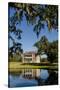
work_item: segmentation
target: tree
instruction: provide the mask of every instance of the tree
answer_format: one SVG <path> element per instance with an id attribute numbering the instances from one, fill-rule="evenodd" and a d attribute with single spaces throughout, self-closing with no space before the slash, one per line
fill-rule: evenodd
<path id="1" fill-rule="evenodd" d="M 47 38 L 44 36 L 42 36 L 40 40 L 33 45 L 36 47 L 37 47 L 39 55 L 40 54 L 43 52 L 47 55 L 48 62 L 49 60 L 51 63 L 54 62 L 58 62 L 58 40 L 51 42 L 49 42 Z"/>
<path id="2" fill-rule="evenodd" d="M 16 12 L 13 14 L 13 16 L 10 16 L 10 7 L 9 7 L 9 15 L 8 15 L 8 39 L 9 39 L 9 43 L 8 43 L 9 45 L 8 45 L 9 52 L 8 53 L 9 53 L 9 58 L 12 58 L 14 54 L 16 54 L 17 49 L 20 52 L 22 53 L 23 52 L 23 49 L 21 48 L 22 44 L 20 42 L 17 42 L 17 40 L 20 40 L 21 39 L 21 33 L 22 33 L 22 30 L 19 28 L 18 30 L 16 27 L 17 27 L 18 19 L 17 19 Z M 10 40 L 12 40 L 13 46 L 10 46 Z M 15 39 L 14 36 L 15 36 Z M 10 60 L 10 59 L 9 60 Z"/>
<path id="3" fill-rule="evenodd" d="M 51 62 L 58 62 L 58 40 L 54 41 L 50 43 L 48 48 L 46 52 L 48 57 L 48 60 Z"/>
<path id="4" fill-rule="evenodd" d="M 9 3 L 9 7 L 13 7 L 16 11 L 16 16 L 18 21 L 21 22 L 24 16 L 25 16 L 27 23 L 30 24 L 34 25 L 34 31 L 37 35 L 38 37 L 39 35 L 40 32 L 42 27 L 43 27 L 43 29 L 46 22 L 49 29 L 50 30 L 52 29 L 50 28 L 58 29 L 58 6 L 56 5 L 45 5 L 35 4 L 21 3 Z"/>
<path id="5" fill-rule="evenodd" d="M 12 61 L 10 60 L 15 61 L 22 61 L 22 56 L 21 56 L 23 52 L 23 49 L 21 49 L 21 44 L 20 43 L 16 43 L 16 44 L 9 48 L 9 61 Z"/>
<path id="6" fill-rule="evenodd" d="M 42 36 L 40 40 L 35 43 L 34 46 L 37 47 L 39 55 L 40 53 L 41 55 L 41 53 L 46 51 L 48 47 L 48 43 L 49 43 L 47 38 L 45 37 L 47 36 Z"/>

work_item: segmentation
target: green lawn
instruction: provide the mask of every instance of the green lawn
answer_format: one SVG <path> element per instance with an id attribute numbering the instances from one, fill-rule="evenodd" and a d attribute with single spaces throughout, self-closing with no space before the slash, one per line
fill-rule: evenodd
<path id="1" fill-rule="evenodd" d="M 26 69 L 24 68 L 28 69 L 26 68 L 31 69 L 54 69 L 52 70 L 57 69 L 58 69 L 58 65 L 56 64 L 55 66 L 54 64 L 50 65 L 44 65 L 46 64 L 42 65 L 37 65 L 31 64 L 33 65 L 29 64 L 31 65 L 27 64 L 24 64 L 19 62 L 9 62 L 9 68 L 8 66 L 9 70 L 8 68 L 9 72 L 12 71 L 12 72 L 19 71 L 22 69 Z"/>

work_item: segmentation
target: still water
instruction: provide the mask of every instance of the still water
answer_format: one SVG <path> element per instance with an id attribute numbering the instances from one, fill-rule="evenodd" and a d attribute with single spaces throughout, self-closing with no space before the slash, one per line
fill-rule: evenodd
<path id="1" fill-rule="evenodd" d="M 19 87 L 32 86 L 36 86 L 49 85 L 57 85 L 58 83 L 58 72 L 56 71 L 51 70 L 39 69 L 21 69 L 19 73 L 10 73 L 8 77 L 8 86 L 11 87 Z"/>

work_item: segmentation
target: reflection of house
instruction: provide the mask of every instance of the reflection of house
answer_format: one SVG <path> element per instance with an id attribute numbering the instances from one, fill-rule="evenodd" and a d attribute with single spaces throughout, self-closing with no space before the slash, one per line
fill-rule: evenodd
<path id="1" fill-rule="evenodd" d="M 40 77 L 40 69 L 23 69 L 22 75 L 24 78 L 31 79 L 36 77 Z"/>
<path id="2" fill-rule="evenodd" d="M 36 54 L 38 53 L 32 51 L 33 52 L 25 52 L 23 55 L 23 63 L 40 63 L 40 56 Z"/>

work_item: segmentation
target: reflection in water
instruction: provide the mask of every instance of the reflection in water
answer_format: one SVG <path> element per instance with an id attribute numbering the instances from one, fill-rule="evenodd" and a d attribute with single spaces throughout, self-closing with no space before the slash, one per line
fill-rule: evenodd
<path id="1" fill-rule="evenodd" d="M 49 74 L 47 70 L 43 70 L 43 68 L 41 71 L 40 78 L 44 80 L 46 80 L 49 76 Z"/>
<path id="2" fill-rule="evenodd" d="M 23 77 L 28 79 L 32 79 L 36 77 L 40 77 L 40 69 L 23 69 L 23 76 L 22 74 Z"/>
<path id="3" fill-rule="evenodd" d="M 49 71 L 49 76 L 45 82 L 47 85 L 54 85 L 58 84 L 58 73 L 53 71 L 53 73 L 50 69 Z"/>
<path id="4" fill-rule="evenodd" d="M 41 69 L 42 70 L 38 69 L 21 69 L 20 73 L 11 73 L 8 78 L 9 82 L 9 87 L 16 87 L 20 86 L 18 87 L 23 86 L 35 86 L 40 85 L 38 86 L 43 85 L 51 85 L 58 84 L 58 76 L 57 72 L 51 70 L 47 70 L 43 69 L 45 70 Z"/>

